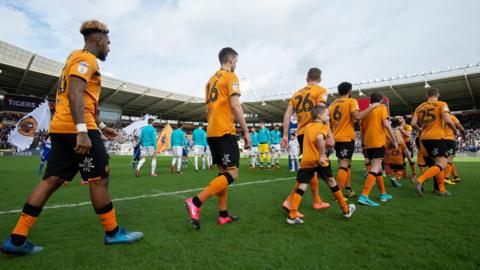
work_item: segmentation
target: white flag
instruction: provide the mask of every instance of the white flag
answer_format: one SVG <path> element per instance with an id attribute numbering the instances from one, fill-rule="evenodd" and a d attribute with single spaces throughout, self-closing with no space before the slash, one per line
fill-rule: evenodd
<path id="1" fill-rule="evenodd" d="M 36 133 L 42 130 L 48 130 L 50 123 L 50 111 L 49 107 L 48 100 L 43 101 L 37 108 L 22 118 L 17 124 L 15 128 L 11 131 L 9 135 L 8 142 L 13 145 L 16 146 L 18 151 L 22 151 L 29 148 L 32 143 Z"/>
<path id="2" fill-rule="evenodd" d="M 125 134 L 133 136 L 134 135 L 139 135 L 142 128 L 148 125 L 148 120 L 149 118 L 153 118 L 155 119 L 158 117 L 147 114 L 143 118 L 143 120 L 139 120 L 135 122 L 134 122 L 122 129 L 122 130 Z"/>

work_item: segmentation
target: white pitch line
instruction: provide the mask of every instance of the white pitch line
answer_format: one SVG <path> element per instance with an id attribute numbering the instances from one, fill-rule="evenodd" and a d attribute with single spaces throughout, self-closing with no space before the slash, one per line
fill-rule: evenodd
<path id="1" fill-rule="evenodd" d="M 151 194 L 147 194 L 135 196 L 117 198 L 112 200 L 112 202 L 125 201 L 142 199 L 146 198 L 150 198 L 164 196 L 168 196 L 181 194 L 193 192 L 200 191 L 204 189 L 204 187 L 200 188 L 197 188 L 178 191 L 170 192 L 163 192 Z M 231 188 L 237 186 L 242 186 L 260 184 L 275 182 L 287 180 L 296 178 L 294 177 L 285 177 L 283 178 L 269 179 L 265 180 L 245 182 L 236 184 L 234 183 L 229 186 Z M 91 205 L 91 201 L 87 201 L 89 202 L 84 202 L 68 204 L 59 204 L 48 206 L 43 207 L 43 209 L 48 209 L 67 208 L 78 207 L 87 205 Z M 0 215 L 5 215 L 10 214 L 21 213 L 23 209 L 13 209 L 15 210 L 0 211 Z"/>
<path id="2" fill-rule="evenodd" d="M 192 192 L 200 191 L 204 189 L 204 187 L 199 188 L 185 190 L 170 192 L 163 192 L 151 194 L 147 194 L 128 197 L 124 197 L 113 199 L 112 198 L 112 202 L 125 201 L 141 199 L 146 198 L 150 198 L 164 196 L 168 196 L 182 194 Z M 231 184 L 229 187 L 241 186 L 268 183 L 287 180 L 289 179 L 293 179 L 296 177 L 287 177 L 257 181 L 253 181 L 240 183 L 236 184 L 236 183 Z M 87 201 L 89 202 L 84 202 L 68 204 L 59 204 L 48 206 L 43 207 L 43 209 L 48 209 L 67 208 L 78 207 L 87 205 L 91 205 L 91 201 Z M 22 209 L 12 209 L 14 210 L 0 211 L 0 215 L 14 214 L 22 212 Z M 359 171 L 363 169 L 361 169 L 351 170 L 354 171 Z"/>

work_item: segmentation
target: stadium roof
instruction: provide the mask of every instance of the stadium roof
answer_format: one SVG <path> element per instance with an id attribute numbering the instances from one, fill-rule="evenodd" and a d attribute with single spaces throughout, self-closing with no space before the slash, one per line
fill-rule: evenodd
<path id="1" fill-rule="evenodd" d="M 373 92 L 380 92 L 389 97 L 392 115 L 405 114 L 410 114 L 414 108 L 424 100 L 425 84 L 441 89 L 441 99 L 447 102 L 453 111 L 468 110 L 480 108 L 480 67 L 478 63 L 452 69 L 433 71 L 427 74 L 400 76 L 393 78 L 354 84 L 353 96 L 368 95 Z M 121 108 L 124 115 L 140 116 L 147 113 L 160 115 L 163 119 L 193 121 L 205 121 L 203 98 L 177 94 L 172 91 L 160 90 L 110 77 L 102 76 L 102 94 L 99 103 L 113 105 Z M 5 92 L 26 95 L 53 97 L 59 78 L 63 64 L 4 42 L 0 40 L 0 89 Z M 251 122 L 263 119 L 268 122 L 281 122 L 290 97 L 292 92 L 279 94 L 255 97 L 252 102 L 243 102 L 244 110 L 247 116 L 247 121 Z M 335 89 L 329 88 L 329 102 L 335 98 Z"/>

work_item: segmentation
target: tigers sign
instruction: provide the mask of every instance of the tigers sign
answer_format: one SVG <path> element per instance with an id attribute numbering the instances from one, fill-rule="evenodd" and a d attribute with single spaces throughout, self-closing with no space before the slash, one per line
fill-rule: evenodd
<path id="1" fill-rule="evenodd" d="M 30 112 L 34 110 L 36 108 L 44 101 L 42 98 L 23 96 L 19 95 L 5 94 L 4 99 L 3 105 L 4 111 L 21 112 Z"/>

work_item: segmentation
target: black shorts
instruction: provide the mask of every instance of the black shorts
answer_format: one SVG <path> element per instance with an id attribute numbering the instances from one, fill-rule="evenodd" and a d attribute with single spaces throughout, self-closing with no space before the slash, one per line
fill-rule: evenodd
<path id="1" fill-rule="evenodd" d="M 77 134 L 61 134 L 51 133 L 50 135 L 52 147 L 51 152 L 43 179 L 46 179 L 51 176 L 56 176 L 60 177 L 66 181 L 71 181 L 79 171 L 83 180 L 89 181 L 98 180 L 109 176 L 109 158 L 104 144 L 101 138 L 101 133 L 97 130 L 89 130 L 88 135 L 92 144 L 89 154 L 85 155 L 80 155 L 75 153 L 74 149 L 76 145 L 76 138 Z"/>
<path id="2" fill-rule="evenodd" d="M 366 150 L 367 158 L 371 160 L 372 159 L 383 159 L 385 156 L 386 150 L 384 146 L 383 147 L 375 148 L 367 148 Z"/>
<path id="3" fill-rule="evenodd" d="M 302 155 L 303 151 L 303 143 L 304 135 L 302 134 L 303 135 L 298 135 L 297 138 L 297 142 L 298 140 L 300 150 L 299 155 Z"/>
<path id="4" fill-rule="evenodd" d="M 389 164 L 390 169 L 395 170 L 402 170 L 404 169 L 404 165 L 393 164 Z"/>
<path id="5" fill-rule="evenodd" d="M 421 140 L 421 142 L 426 150 L 429 157 L 433 159 L 437 157 L 441 157 L 446 155 L 447 151 L 447 147 L 445 141 L 443 140 Z"/>
<path id="6" fill-rule="evenodd" d="M 329 165 L 325 167 L 319 166 L 311 168 L 300 168 L 297 174 L 297 181 L 300 183 L 310 183 L 311 180 L 315 173 L 317 173 L 317 176 L 325 181 L 327 181 L 334 176 L 331 169 L 331 165 L 329 163 Z"/>
<path id="7" fill-rule="evenodd" d="M 455 155 L 456 151 L 456 141 L 454 140 L 445 140 L 446 147 L 447 151 L 447 155 L 450 156 L 451 156 Z"/>
<path id="8" fill-rule="evenodd" d="M 355 146 L 355 141 L 353 140 L 349 142 L 336 142 L 335 145 L 335 149 L 336 155 L 339 160 L 342 159 L 346 159 L 351 160 L 354 152 Z"/>
<path id="9" fill-rule="evenodd" d="M 208 137 L 207 140 L 211 152 L 213 164 L 216 164 L 224 168 L 230 168 L 234 167 L 238 168 L 239 166 L 240 153 L 236 137 L 235 135 L 227 134 L 221 137 Z"/>

